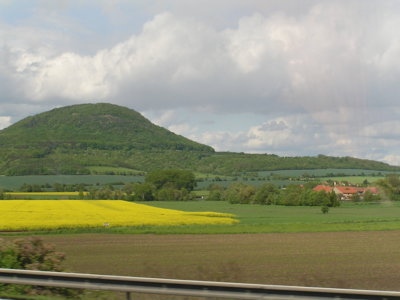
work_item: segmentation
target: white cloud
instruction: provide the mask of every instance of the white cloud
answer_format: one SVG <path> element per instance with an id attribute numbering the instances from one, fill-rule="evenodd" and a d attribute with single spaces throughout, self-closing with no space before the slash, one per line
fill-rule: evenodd
<path id="1" fill-rule="evenodd" d="M 0 129 L 6 128 L 7 127 L 11 125 L 11 117 L 7 116 L 0 116 Z"/>
<path id="2" fill-rule="evenodd" d="M 172 125 L 168 127 L 169 130 L 177 134 L 182 135 L 189 136 L 195 132 L 196 132 L 197 128 L 195 127 L 190 126 L 190 124 L 184 123 L 182 124 Z"/>
<path id="3" fill-rule="evenodd" d="M 328 140 L 323 134 L 320 134 L 321 129 L 319 125 L 305 115 L 293 115 L 269 120 L 259 125 L 251 127 L 244 131 L 238 132 L 221 131 L 215 132 L 207 132 L 197 135 L 192 133 L 191 138 L 212 146 L 216 149 L 226 151 L 235 151 L 256 153 L 263 152 L 274 153 L 284 155 L 306 155 L 307 153 L 318 154 L 318 147 L 314 147 Z"/>
<path id="4" fill-rule="evenodd" d="M 147 116 L 147 117 L 152 119 L 152 122 L 156 124 L 157 125 L 164 127 L 167 127 L 173 124 L 176 124 L 178 119 L 179 115 L 175 110 L 164 110 L 166 111 L 162 111 L 161 113 L 154 117 L 155 116 Z M 145 116 L 147 115 L 145 114 L 144 114 Z"/>
<path id="5" fill-rule="evenodd" d="M 176 1 L 168 1 L 170 5 L 153 3 L 142 9 L 148 12 L 154 12 L 154 16 L 132 35 L 119 42 L 88 51 L 101 43 L 98 36 L 83 43 L 84 37 L 91 37 L 92 31 L 66 17 L 58 18 L 68 5 L 51 5 L 48 1 L 44 8 L 36 10 L 37 16 L 19 25 L 0 24 L 0 39 L 6 42 L 0 50 L 0 90 L 2 94 L 2 114 L 17 117 L 15 105 L 49 107 L 75 103 L 105 101 L 128 106 L 137 110 L 150 112 L 157 124 L 211 145 L 220 150 L 301 154 L 314 154 L 318 153 L 386 158 L 396 154 L 400 112 L 398 103 L 400 66 L 400 39 L 396 30 L 400 25 L 400 5 L 395 1 L 300 1 L 296 3 L 283 1 L 252 1 L 246 2 L 206 2 L 220 12 L 229 4 L 229 17 L 220 23 L 205 10 L 194 11 L 189 5 L 178 6 Z M 264 116 L 266 121 L 260 125 L 244 126 L 240 131 L 227 129 L 202 130 L 198 124 L 179 114 L 180 109 L 193 114 L 212 113 L 224 115 L 246 113 L 255 116 Z M 101 1 L 102 9 L 111 17 L 129 15 L 117 5 L 127 5 L 127 1 L 118 1 L 111 5 Z M 32 26 L 39 16 L 46 16 L 41 26 Z M 174 13 L 158 11 L 169 6 Z"/>
<path id="6" fill-rule="evenodd" d="M 392 120 L 390 121 L 386 121 L 372 124 L 365 127 L 361 130 L 361 135 L 368 137 L 382 139 L 399 139 L 400 137 L 400 121 L 396 120 Z"/>
<path id="7" fill-rule="evenodd" d="M 221 131 L 213 131 L 211 132 L 204 132 L 199 135 L 192 135 L 191 138 L 201 143 L 206 144 L 212 146 L 215 150 L 220 151 L 241 151 L 231 147 L 235 145 L 238 146 L 237 141 L 239 138 L 240 134 L 233 134 L 229 132 Z"/>
<path id="8" fill-rule="evenodd" d="M 400 166 L 400 155 L 390 154 L 391 155 L 387 155 L 382 158 L 382 162 L 383 161 L 391 165 L 393 165 Z"/>
<path id="9" fill-rule="evenodd" d="M 391 89 L 398 90 L 390 81 L 400 70 L 397 60 L 400 48 L 397 36 L 386 24 L 396 24 L 400 20 L 395 14 L 383 15 L 368 6 L 361 15 L 358 5 L 322 2 L 313 6 L 306 14 L 296 17 L 278 13 L 268 16 L 256 14 L 240 18 L 237 28 L 218 30 L 198 20 L 175 16 L 169 13 L 159 14 L 144 25 L 140 33 L 112 47 L 101 50 L 89 57 L 73 52 L 60 53 L 45 43 L 29 42 L 34 47 L 11 48 L 15 81 L 25 89 L 25 98 L 40 101 L 50 101 L 54 98 L 69 102 L 107 99 L 144 110 L 211 105 L 215 111 L 271 111 L 281 113 L 290 110 L 304 110 L 314 112 L 364 106 L 378 101 L 370 98 L 389 94 L 390 90 L 385 91 L 374 89 L 377 95 L 369 94 L 370 84 L 376 85 L 376 72 Z M 372 26 L 364 20 L 374 16 L 379 27 Z M 50 33 L 39 34 L 45 41 L 54 40 Z M 392 103 L 392 99 L 381 98 L 381 104 Z M 369 40 L 379 39 L 382 44 L 378 47 Z M 22 27 L 20 35 L 25 35 Z"/>

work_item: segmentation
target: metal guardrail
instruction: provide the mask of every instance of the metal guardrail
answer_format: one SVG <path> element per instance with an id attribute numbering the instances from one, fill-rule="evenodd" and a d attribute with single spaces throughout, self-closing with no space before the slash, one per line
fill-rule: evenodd
<path id="1" fill-rule="evenodd" d="M 151 278 L 103 275 L 57 272 L 4 269 L 0 269 L 0 283 L 18 284 L 57 287 L 114 291 L 125 292 L 127 299 L 131 299 L 130 292 L 142 293 L 202 297 L 208 298 L 251 299 L 274 299 L 278 300 L 299 299 L 361 299 L 365 300 L 374 299 L 387 300 L 400 299 L 400 292 L 392 291 L 361 290 L 347 289 L 325 288 L 291 286 L 273 285 L 252 284 L 221 282 L 185 280 Z"/>

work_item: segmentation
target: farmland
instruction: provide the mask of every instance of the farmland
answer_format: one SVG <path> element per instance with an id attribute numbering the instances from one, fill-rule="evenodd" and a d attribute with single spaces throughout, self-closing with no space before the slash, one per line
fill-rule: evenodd
<path id="1" fill-rule="evenodd" d="M 243 282 L 308 286 L 320 286 L 344 288 L 399 290 L 400 255 L 398 250 L 400 227 L 400 205 L 396 202 L 368 204 L 345 203 L 330 210 L 328 214 L 322 214 L 319 207 L 297 207 L 254 205 L 234 205 L 219 201 L 189 201 L 183 202 L 150 201 L 142 203 L 158 209 L 174 209 L 198 216 L 198 212 L 211 211 L 236 215 L 240 223 L 224 225 L 201 224 L 180 226 L 161 225 L 104 227 L 100 222 L 100 228 L 78 228 L 34 233 L 55 246 L 58 251 L 65 252 L 67 257 L 65 264 L 67 271 L 76 272 L 138 276 Z M 91 211 L 99 206 L 103 208 L 122 201 L 92 201 L 70 200 L 68 206 Z M 1 237 L 8 239 L 31 233 L 2 233 Z M 25 200 L 24 209 L 33 220 L 28 204 L 38 202 L 35 200 Z M 140 299 L 172 299 L 152 296 L 140 296 Z M 63 207 L 64 214 L 69 215 L 71 211 Z M 1 203 L 11 202 L 17 204 L 20 200 L 3 201 Z M 47 202 L 60 203 L 69 201 L 58 200 Z M 90 206 L 79 207 L 80 202 Z M 113 293 L 107 298 L 112 299 Z"/>
<path id="2" fill-rule="evenodd" d="M 0 231 L 33 230 L 38 230 L 68 228 L 108 227 L 125 226 L 172 226 L 196 224 L 231 224 L 236 222 L 232 215 L 209 212 L 183 212 L 175 210 L 152 207 L 146 205 L 114 200 L 34 200 L 2 200 L 0 203 L 0 210 L 2 214 L 0 221 Z"/>
<path id="3" fill-rule="evenodd" d="M 5 194 L 10 196 L 17 197 L 39 197 L 44 196 L 53 197 L 57 197 L 56 200 L 59 197 L 78 196 L 79 194 L 79 192 L 6 192 Z"/>
<path id="4" fill-rule="evenodd" d="M 385 175 L 393 172 L 387 171 L 356 169 L 304 169 L 300 170 L 282 170 L 244 173 L 237 176 L 224 176 L 215 174 L 201 173 L 196 173 L 197 185 L 196 190 L 206 189 L 210 184 L 217 183 L 223 186 L 227 186 L 233 182 L 239 181 L 254 185 L 259 185 L 265 182 L 270 182 L 278 186 L 283 186 L 291 184 L 302 184 L 309 180 L 319 180 L 323 181 L 329 179 L 339 181 L 345 180 L 354 183 L 360 183 L 366 179 L 370 182 L 380 179 Z M 143 182 L 144 178 L 143 174 L 137 174 L 135 175 L 62 175 L 8 176 L 0 176 L 0 189 L 18 190 L 24 184 L 35 184 L 39 185 L 59 183 L 66 184 L 80 184 L 96 186 L 111 184 L 122 184 L 134 182 Z M 93 168 L 93 170 L 114 171 L 115 174 L 125 172 L 125 169 L 114 170 L 111 168 L 101 167 Z M 134 172 L 139 173 L 139 171 Z"/>
<path id="5" fill-rule="evenodd" d="M 206 225 L 175 228 L 167 228 L 163 227 L 153 228 L 147 228 L 141 233 L 200 233 L 204 234 L 211 233 L 279 233 L 302 232 L 355 231 L 388 230 L 400 230 L 400 205 L 396 202 L 388 202 L 377 204 L 368 204 L 362 203 L 358 204 L 348 203 L 344 203 L 340 207 L 332 208 L 328 214 L 321 214 L 321 207 L 277 206 L 273 206 L 245 204 L 235 205 L 220 201 L 202 201 L 172 202 L 154 201 L 147 204 L 162 208 L 177 209 L 185 211 L 214 211 L 236 215 L 240 223 L 229 225 L 210 226 Z"/>
<path id="6" fill-rule="evenodd" d="M 381 176 L 389 173 L 393 173 L 397 171 L 388 171 L 365 169 L 344 169 L 327 168 L 323 169 L 310 169 L 288 170 L 284 170 L 266 171 L 258 172 L 259 176 L 267 176 L 273 174 L 284 176 L 295 177 L 303 177 L 312 176 L 317 178 L 320 177 L 333 176 L 331 175 L 338 176 L 354 176 Z"/>
<path id="7" fill-rule="evenodd" d="M 398 250 L 400 227 L 400 202 L 391 201 L 371 203 L 363 202 L 342 202 L 341 207 L 331 207 L 328 214 L 323 214 L 320 207 L 243 204 L 233 204 L 223 201 L 155 201 L 131 202 L 115 200 L 63 200 L 67 197 L 78 198 L 79 192 L 42 192 L 37 193 L 9 192 L 4 194 L 12 197 L 37 199 L 41 197 L 49 200 L 0 200 L 0 209 L 3 213 L 0 223 L 0 238 L 12 239 L 16 236 L 39 235 L 67 255 L 66 271 L 106 274 L 258 283 L 369 289 L 400 289 L 399 256 Z M 296 181 L 276 177 L 289 175 L 268 172 L 264 177 L 224 177 L 219 179 L 203 177 L 201 184 L 242 181 L 252 185 L 266 181 L 281 180 L 289 184 Z M 129 176 L 99 176 L 94 182 L 90 175 L 70 176 L 71 181 L 88 178 L 94 186 L 116 182 Z M 360 176 L 352 173 L 339 178 L 363 178 L 369 180 L 381 178 L 377 173 Z M 139 296 L 143 299 L 176 299 L 150 296 Z M 48 182 L 49 176 L 43 176 L 37 184 Z M 199 186 L 195 192 L 198 196 L 204 193 Z M 143 180 L 145 176 L 132 176 L 135 180 Z M 129 207 L 136 207 L 136 213 L 131 212 Z M 326 172 L 324 179 L 332 178 Z"/>
<path id="8" fill-rule="evenodd" d="M 373 183 L 376 181 L 384 178 L 385 177 L 377 176 L 345 176 L 341 177 L 335 176 L 337 177 L 327 177 L 323 179 L 328 180 L 339 182 L 348 182 L 351 184 L 362 184 L 366 179 L 369 183 Z"/>
<path id="9" fill-rule="evenodd" d="M 92 234 L 53 236 L 44 236 L 45 240 L 54 244 L 59 249 L 67 254 L 66 265 L 69 271 L 137 276 L 228 281 L 309 286 L 317 286 L 349 288 L 400 290 L 400 272 L 399 231 L 370 232 L 303 233 L 269 234 L 203 235 L 117 235 Z M 109 263 L 111 254 L 113 264 Z"/>
<path id="10" fill-rule="evenodd" d="M 20 188 L 24 184 L 36 184 L 40 185 L 48 183 L 49 184 L 59 183 L 68 184 L 81 184 L 101 185 L 113 183 L 117 183 L 140 182 L 144 180 L 144 176 L 134 175 L 129 175 L 125 176 L 121 175 L 59 175 L 55 176 L 47 175 L 35 175 L 31 176 L 0 176 L 0 188 L 7 189 L 11 189 L 11 190 Z"/>
<path id="11" fill-rule="evenodd" d="M 328 214 L 323 214 L 320 207 L 310 207 L 245 204 L 235 205 L 220 201 L 148 201 L 140 203 L 148 207 L 181 211 L 185 211 L 190 214 L 198 214 L 198 212 L 216 212 L 235 216 L 238 223 L 227 222 L 223 224 L 216 224 L 216 222 L 189 222 L 184 226 L 172 226 L 168 223 L 161 223 L 155 224 L 150 222 L 139 224 L 134 222 L 128 223 L 111 222 L 110 218 L 118 218 L 114 215 L 121 212 L 121 208 L 116 208 L 114 214 L 90 225 L 72 221 L 65 221 L 70 225 L 58 226 L 34 226 L 30 229 L 44 229 L 59 228 L 49 232 L 66 234 L 77 233 L 111 233 L 142 234 L 215 234 L 268 233 L 320 232 L 400 230 L 400 206 L 397 202 L 373 203 L 361 203 L 357 204 L 345 203 L 339 207 L 331 208 Z M 48 204 L 57 203 L 69 203 L 63 209 L 63 214 L 68 213 L 74 215 L 75 220 L 87 219 L 90 213 L 85 213 L 86 210 L 100 209 L 100 205 L 94 203 L 104 203 L 91 200 L 84 201 L 78 200 L 62 200 L 54 201 L 48 200 Z M 34 223 L 33 214 L 28 211 L 29 205 L 37 200 L 25 200 L 23 210 L 28 214 L 24 217 Z M 114 205 L 118 203 L 134 204 L 122 201 L 109 200 L 106 205 Z M 103 227 L 103 222 L 109 222 L 112 226 Z M 55 222 L 62 222 L 54 214 Z M 11 209 L 10 217 L 15 209 L 15 204 Z M 10 200 L 11 204 L 19 200 Z M 0 204 L 8 202 L 2 200 Z M 40 212 L 37 216 L 40 220 Z"/>

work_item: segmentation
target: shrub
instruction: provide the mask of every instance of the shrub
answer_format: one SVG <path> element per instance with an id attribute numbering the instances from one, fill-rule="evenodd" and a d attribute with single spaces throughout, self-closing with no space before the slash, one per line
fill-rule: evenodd
<path id="1" fill-rule="evenodd" d="M 5 268 L 13 268 L 33 270 L 52 271 L 61 271 L 62 269 L 61 264 L 65 257 L 64 253 L 56 252 L 53 246 L 44 243 L 43 240 L 37 237 L 31 237 L 26 239 L 17 239 L 12 242 L 7 242 L 3 240 L 0 240 L 0 267 Z"/>
<path id="2" fill-rule="evenodd" d="M 22 269 L 48 271 L 62 271 L 62 263 L 66 256 L 60 252 L 56 252 L 53 246 L 43 242 L 43 240 L 37 237 L 31 237 L 24 239 L 17 239 L 11 242 L 8 242 L 3 239 L 0 239 L 0 268 Z M 20 285 L 0 284 L 0 290 L 9 293 L 18 294 L 45 295 L 58 294 L 66 296 L 76 296 L 78 291 L 62 288 L 54 288 L 36 287 Z"/>

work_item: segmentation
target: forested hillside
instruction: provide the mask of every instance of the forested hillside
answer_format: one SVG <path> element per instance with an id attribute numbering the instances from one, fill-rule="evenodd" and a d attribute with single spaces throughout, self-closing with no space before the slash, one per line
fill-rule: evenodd
<path id="1" fill-rule="evenodd" d="M 153 124 L 136 111 L 112 104 L 101 103 L 99 104 L 88 104 L 76 105 L 59 108 L 33 116 L 24 119 L 5 129 L 0 132 L 0 147 L 8 146 L 18 149 L 28 148 L 38 151 L 37 155 L 44 155 L 56 148 L 69 149 L 90 149 L 113 150 L 151 149 L 188 150 L 213 152 L 212 148 L 192 141 Z"/>
<path id="2" fill-rule="evenodd" d="M 94 168 L 104 167 L 105 168 L 143 171 L 176 168 L 215 174 L 238 174 L 243 172 L 288 169 L 346 168 L 380 170 L 400 170 L 400 167 L 394 167 L 384 163 L 347 157 L 338 158 L 321 155 L 314 157 L 281 157 L 270 154 L 251 154 L 224 152 L 215 152 L 211 147 L 197 143 L 153 124 L 136 111 L 112 104 L 101 103 L 75 105 L 54 109 L 50 111 L 26 118 L 0 131 L 0 174 L 9 175 L 44 174 L 91 174 Z"/>

